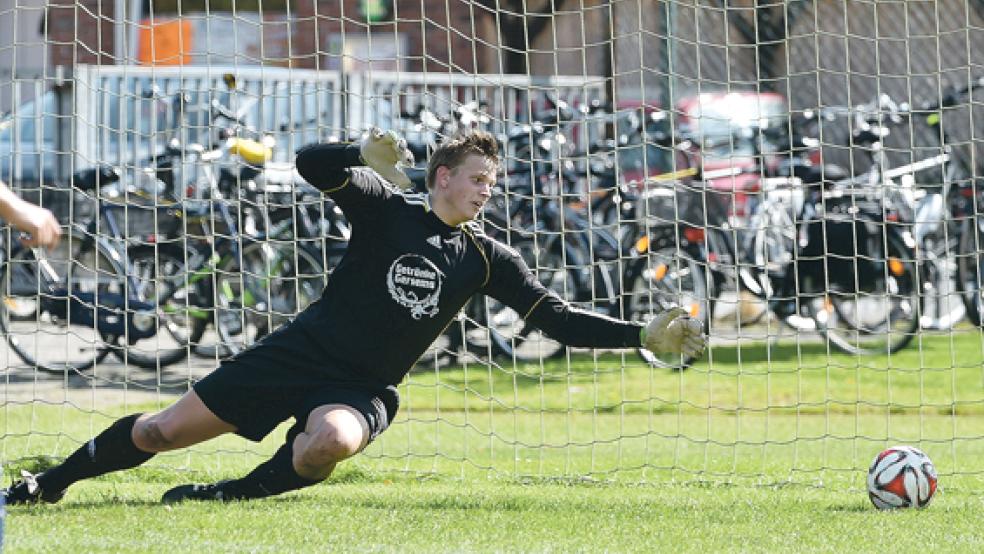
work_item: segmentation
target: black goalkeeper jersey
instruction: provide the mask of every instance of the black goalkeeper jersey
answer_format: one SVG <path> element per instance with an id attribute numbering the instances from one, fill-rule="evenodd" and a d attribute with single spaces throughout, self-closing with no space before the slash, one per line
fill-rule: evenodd
<path id="1" fill-rule="evenodd" d="M 310 305 L 294 320 L 322 347 L 324 356 L 371 380 L 394 385 L 400 382 L 418 359 L 453 320 L 469 299 L 477 293 L 486 294 L 505 304 L 548 335 L 569 346 L 604 347 L 640 346 L 640 325 L 574 308 L 542 285 L 515 251 L 484 234 L 474 222 L 451 228 L 431 212 L 427 194 L 399 193 L 370 169 L 346 167 L 358 163 L 357 151 L 335 144 L 306 146 L 297 153 L 298 173 L 336 201 L 353 227 L 347 252 L 333 272 L 321 298 Z"/>

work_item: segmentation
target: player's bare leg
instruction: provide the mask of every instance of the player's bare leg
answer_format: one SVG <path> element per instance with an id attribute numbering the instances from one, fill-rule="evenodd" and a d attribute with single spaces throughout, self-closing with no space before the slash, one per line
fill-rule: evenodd
<path id="1" fill-rule="evenodd" d="M 364 416 L 356 410 L 346 405 L 335 404 L 322 406 L 312 411 L 307 420 L 305 431 L 292 440 L 293 468 L 300 476 L 312 480 L 321 481 L 330 476 L 337 463 L 362 451 L 368 443 L 370 434 L 369 426 Z"/>
<path id="2" fill-rule="evenodd" d="M 138 448 L 146 452 L 157 453 L 187 447 L 236 430 L 234 426 L 220 419 L 205 405 L 193 389 L 183 395 L 178 401 L 161 412 L 140 415 L 133 427 L 131 439 Z"/>
<path id="3" fill-rule="evenodd" d="M 370 433 L 369 424 L 360 412 L 346 405 L 331 404 L 318 407 L 310 413 L 306 421 L 304 430 L 288 440 L 274 455 L 243 478 L 206 485 L 183 485 L 170 490 L 163 495 L 162 502 L 169 503 L 191 499 L 200 500 L 237 500 L 267 497 L 313 485 L 327 478 L 339 462 L 356 454 L 365 448 L 369 441 Z"/>
<path id="4" fill-rule="evenodd" d="M 14 484 L 6 493 L 7 504 L 43 502 L 53 503 L 60 500 L 69 486 L 77 481 L 141 465 L 160 452 L 186 447 L 236 429 L 215 416 L 192 389 L 174 404 L 160 412 L 152 414 L 131 414 L 120 419 L 68 457 L 63 463 L 35 476 L 26 472 L 22 472 L 22 480 Z"/>

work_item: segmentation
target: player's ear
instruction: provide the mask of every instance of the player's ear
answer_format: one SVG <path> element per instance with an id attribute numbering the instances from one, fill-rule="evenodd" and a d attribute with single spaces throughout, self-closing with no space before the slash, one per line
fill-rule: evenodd
<path id="1" fill-rule="evenodd" d="M 443 188 L 447 187 L 451 172 L 450 167 L 442 165 L 437 168 L 436 177 L 436 186 Z"/>

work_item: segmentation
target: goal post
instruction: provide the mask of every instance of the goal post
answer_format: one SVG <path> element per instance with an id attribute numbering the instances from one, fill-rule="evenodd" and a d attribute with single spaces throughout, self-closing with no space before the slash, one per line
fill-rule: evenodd
<path id="1" fill-rule="evenodd" d="M 931 457 L 942 478 L 973 488 L 982 471 L 984 396 L 980 205 L 984 14 L 978 1 L 927 2 L 604 0 L 421 0 L 306 0 L 301 2 L 0 0 L 0 181 L 55 212 L 65 232 L 60 248 L 47 254 L 62 280 L 47 283 L 36 253 L 17 247 L 17 230 L 3 228 L 0 463 L 12 469 L 38 455 L 62 458 L 121 414 L 165 407 L 230 355 L 296 314 L 319 294 L 351 235 L 342 214 L 303 185 L 292 167 L 295 151 L 310 142 L 354 139 L 373 125 L 405 136 L 419 158 L 411 176 L 420 184 L 428 152 L 451 134 L 480 127 L 501 139 L 502 176 L 480 222 L 489 234 L 517 249 L 544 284 L 575 305 L 615 317 L 642 320 L 673 304 L 704 322 L 711 343 L 701 360 L 658 358 L 633 350 L 566 349 L 494 300 L 473 300 L 420 360 L 400 388 L 403 403 L 392 427 L 351 464 L 368 470 L 518 478 L 833 484 L 855 489 L 874 454 L 897 443 L 917 446 Z M 268 454 L 283 440 L 280 430 L 260 445 L 229 438 L 156 459 L 159 466 L 221 470 L 228 454 L 240 462 Z"/>

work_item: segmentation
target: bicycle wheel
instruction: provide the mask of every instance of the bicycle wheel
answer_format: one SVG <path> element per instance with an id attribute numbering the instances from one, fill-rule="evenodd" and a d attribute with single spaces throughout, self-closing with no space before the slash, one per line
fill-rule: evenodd
<path id="1" fill-rule="evenodd" d="M 219 268 L 216 275 L 215 324 L 221 343 L 232 356 L 239 353 L 293 317 L 320 296 L 327 282 L 325 271 L 315 253 L 292 242 L 269 242 L 252 242 L 243 248 L 240 260 L 233 260 Z"/>
<path id="2" fill-rule="evenodd" d="M 507 352 L 498 346 L 503 343 L 501 336 L 494 340 L 495 330 L 488 325 L 490 302 L 495 304 L 492 309 L 508 309 L 488 297 L 477 295 L 471 299 L 461 312 L 456 320 L 449 325 L 445 332 L 445 349 L 456 358 L 458 362 L 483 360 L 507 355 Z"/>
<path id="3" fill-rule="evenodd" d="M 922 307 L 919 283 L 919 267 L 913 250 L 897 235 L 891 232 L 886 239 L 887 251 L 876 240 L 869 242 L 872 252 L 858 262 L 872 264 L 873 283 L 864 290 L 845 292 L 830 290 L 825 295 L 812 298 L 805 303 L 819 330 L 838 349 L 851 354 L 870 355 L 894 353 L 908 345 L 919 329 Z"/>
<path id="4" fill-rule="evenodd" d="M 522 361 L 537 361 L 561 356 L 564 352 L 564 345 L 550 338 L 539 329 L 525 322 L 521 315 L 493 298 L 487 297 L 473 300 L 470 315 L 478 325 L 466 326 L 466 341 L 471 352 L 488 350 L 483 341 L 489 341 L 492 353 Z M 513 247 L 536 274 L 539 282 L 570 302 L 576 297 L 579 279 L 574 273 L 578 268 L 566 267 L 562 254 L 554 248 L 539 249 L 533 239 L 514 243 Z"/>
<path id="5" fill-rule="evenodd" d="M 31 249 L 16 249 L 4 264 L 0 284 L 0 328 L 9 346 L 24 362 L 27 368 L 62 375 L 69 371 L 80 372 L 90 369 L 109 353 L 103 337 L 97 328 L 96 319 L 104 300 L 123 297 L 125 293 L 125 279 L 112 259 L 94 243 L 74 234 L 63 238 L 57 248 L 45 252 L 39 259 Z M 45 263 L 54 275 L 45 269 Z"/>
<path id="6" fill-rule="evenodd" d="M 701 322 L 705 330 L 709 328 L 710 308 L 706 274 L 698 262 L 675 247 L 670 246 L 653 251 L 633 269 L 627 284 L 626 318 L 632 321 L 645 321 L 673 306 L 678 306 L 687 310 L 691 316 Z M 653 366 L 678 370 L 683 370 L 690 366 L 695 359 L 679 355 L 657 354 L 640 347 L 638 351 L 641 358 Z"/>
<path id="7" fill-rule="evenodd" d="M 187 357 L 191 346 L 200 342 L 209 321 L 209 307 L 202 304 L 211 300 L 204 297 L 199 286 L 190 282 L 183 249 L 166 245 L 147 245 L 130 249 L 129 254 L 130 267 L 139 289 L 132 292 L 137 299 L 155 306 L 154 325 L 158 332 L 152 336 L 138 340 L 132 340 L 127 344 L 116 344 L 112 351 L 114 355 L 122 361 L 147 369 L 156 369 L 176 363 Z"/>

